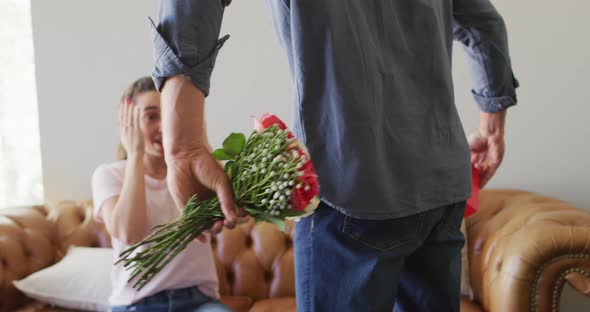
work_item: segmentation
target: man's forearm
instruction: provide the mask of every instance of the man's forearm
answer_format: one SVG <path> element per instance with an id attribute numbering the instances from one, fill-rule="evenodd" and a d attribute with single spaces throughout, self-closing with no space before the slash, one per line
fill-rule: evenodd
<path id="1" fill-rule="evenodd" d="M 162 89 L 162 121 L 163 143 L 166 156 L 167 159 L 184 158 L 189 156 L 198 151 L 204 147 L 208 146 L 204 124 L 204 103 L 205 95 L 201 90 L 195 87 L 193 83 L 183 76 L 175 76 L 167 79 Z"/>
<path id="2" fill-rule="evenodd" d="M 162 123 L 163 141 L 166 160 L 188 158 L 204 149 L 209 150 L 206 136 L 204 120 L 204 99 L 209 94 L 211 76 L 219 50 L 229 36 L 218 39 L 224 12 L 224 6 L 232 1 L 190 0 L 160 0 L 159 22 L 157 26 L 150 20 L 154 43 L 155 66 L 152 75 L 158 89 L 162 95 Z"/>
<path id="3" fill-rule="evenodd" d="M 495 137 L 503 137 L 504 135 L 505 122 L 506 118 L 507 110 L 504 110 L 496 113 L 492 113 L 480 112 L 480 122 L 479 129 L 480 133 L 486 136 Z"/>

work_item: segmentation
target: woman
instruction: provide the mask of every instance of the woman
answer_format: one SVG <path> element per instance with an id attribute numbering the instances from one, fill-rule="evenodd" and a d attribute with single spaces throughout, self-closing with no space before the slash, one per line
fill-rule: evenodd
<path id="1" fill-rule="evenodd" d="M 160 122 L 160 97 L 150 77 L 145 77 L 134 82 L 125 92 L 122 98 L 119 112 L 121 141 L 124 152 L 121 160 L 99 166 L 93 174 L 92 185 L 95 209 L 94 216 L 97 221 L 104 223 L 111 237 L 115 256 L 148 235 L 153 227 L 173 220 L 181 213 L 175 206 L 168 190 L 166 180 L 167 169 L 164 159 Z M 128 283 L 130 273 L 124 269 L 123 264 L 113 266 L 111 276 L 113 288 L 109 301 L 113 311 L 198 311 L 202 312 L 231 310 L 217 301 L 218 296 L 218 283 L 210 243 L 195 240 L 148 283 L 139 291 L 132 288 L 132 282 Z"/>

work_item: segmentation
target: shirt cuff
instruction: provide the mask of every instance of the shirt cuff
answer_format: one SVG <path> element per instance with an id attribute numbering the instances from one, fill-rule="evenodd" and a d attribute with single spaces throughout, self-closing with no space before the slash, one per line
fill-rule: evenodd
<path id="1" fill-rule="evenodd" d="M 210 79 L 215 63 L 219 51 L 225 42 L 229 39 L 229 35 L 224 36 L 218 40 L 216 45 L 209 55 L 194 66 L 190 67 L 185 65 L 162 36 L 152 19 L 148 17 L 150 29 L 152 33 L 154 50 L 154 69 L 152 73 L 152 77 L 158 91 L 161 91 L 164 83 L 167 78 L 179 75 L 183 75 L 188 79 L 207 96 L 209 95 L 210 85 Z"/>
<path id="2" fill-rule="evenodd" d="M 492 113 L 497 113 L 517 104 L 517 98 L 515 90 L 519 87 L 519 83 L 517 79 L 513 76 L 513 82 L 511 90 L 512 95 L 500 96 L 492 97 L 480 94 L 472 90 L 473 97 L 474 97 L 480 108 L 483 112 Z"/>

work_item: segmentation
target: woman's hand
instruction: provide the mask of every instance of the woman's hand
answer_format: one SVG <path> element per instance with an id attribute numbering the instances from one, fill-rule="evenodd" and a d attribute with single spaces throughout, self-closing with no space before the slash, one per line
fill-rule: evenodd
<path id="1" fill-rule="evenodd" d="M 126 151 L 129 156 L 134 156 L 143 155 L 144 149 L 144 142 L 140 127 L 141 115 L 141 111 L 139 106 L 134 106 L 132 101 L 130 99 L 126 99 L 121 103 L 119 116 L 120 120 L 120 134 L 121 142 Z"/>

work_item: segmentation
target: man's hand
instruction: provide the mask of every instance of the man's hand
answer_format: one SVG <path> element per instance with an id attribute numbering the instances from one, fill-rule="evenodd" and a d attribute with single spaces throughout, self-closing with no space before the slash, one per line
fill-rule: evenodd
<path id="1" fill-rule="evenodd" d="M 480 125 L 479 129 L 470 135 L 468 139 L 471 153 L 471 161 L 474 166 L 479 169 L 481 176 L 481 187 L 483 188 L 491 179 L 501 164 L 504 156 L 505 147 L 504 138 L 504 129 L 506 114 L 506 110 L 498 113 L 480 113 Z"/>
<path id="2" fill-rule="evenodd" d="M 192 195 L 196 194 L 199 201 L 213 197 L 216 193 L 226 220 L 218 222 L 209 230 L 215 234 L 219 233 L 222 229 L 224 225 L 228 228 L 232 229 L 239 222 L 229 179 L 219 164 L 207 149 L 202 149 L 196 151 L 192 154 L 182 158 L 177 158 L 167 159 L 168 170 L 167 179 L 170 192 L 175 202 L 178 207 L 184 207 L 187 201 Z"/>
<path id="3" fill-rule="evenodd" d="M 221 166 L 212 155 L 207 140 L 204 122 L 204 93 L 183 76 L 173 76 L 166 81 L 162 91 L 162 122 L 163 142 L 166 161 L 168 168 L 167 176 L 168 186 L 176 206 L 180 209 L 184 209 L 186 202 L 192 195 L 197 194 L 198 201 L 207 199 L 217 194 L 225 220 L 215 223 L 210 230 L 213 234 L 219 233 L 224 226 L 231 229 L 238 223 L 243 223 L 246 219 L 244 209 L 237 210 L 235 204 L 229 179 Z M 204 241 L 204 235 L 199 238 Z"/>

